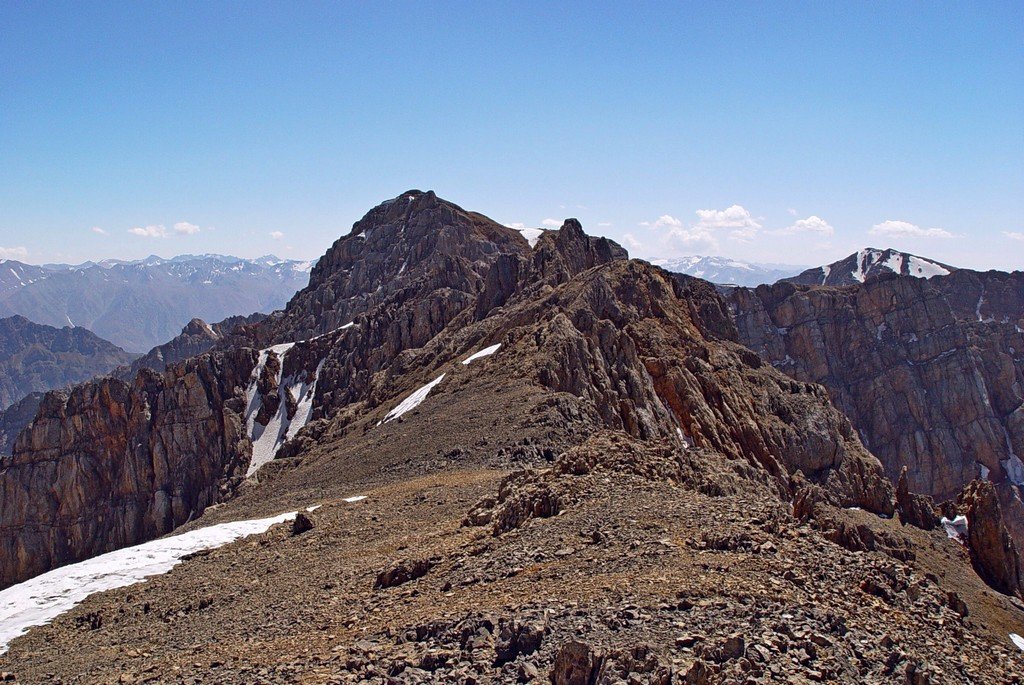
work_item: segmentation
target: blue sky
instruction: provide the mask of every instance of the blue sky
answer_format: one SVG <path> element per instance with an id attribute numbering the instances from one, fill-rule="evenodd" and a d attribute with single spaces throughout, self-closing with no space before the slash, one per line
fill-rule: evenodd
<path id="1" fill-rule="evenodd" d="M 412 188 L 426 189 L 508 224 L 538 226 L 577 215 L 591 233 L 606 234 L 645 258 L 712 253 L 757 261 L 808 264 L 829 262 L 863 246 L 892 246 L 975 268 L 1024 268 L 1024 4 L 1019 2 L 771 3 L 448 3 L 56 3 L 0 2 L 0 256 L 38 262 L 205 252 L 309 258 L 319 255 L 373 204 Z"/>

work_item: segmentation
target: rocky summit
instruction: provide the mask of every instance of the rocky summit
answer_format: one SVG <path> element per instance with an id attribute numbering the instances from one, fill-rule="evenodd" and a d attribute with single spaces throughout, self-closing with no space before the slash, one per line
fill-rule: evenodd
<path id="1" fill-rule="evenodd" d="M 893 276 L 846 288 L 784 284 L 721 295 L 711 283 L 633 260 L 611 240 L 588 236 L 573 218 L 529 243 L 519 232 L 425 192 L 409 191 L 372 209 L 316 263 L 306 286 L 279 312 L 212 328 L 195 321 L 148 365 L 47 396 L 0 466 L 0 632 L 7 642 L 0 669 L 17 682 L 454 683 L 1019 683 L 1024 667 L 1024 613 L 1013 503 L 1019 445 L 1021 317 L 1019 275 L 956 273 L 927 280 Z M 932 396 L 945 387 L 961 411 L 945 411 Z M 102 591 L 67 602 L 85 583 Z"/>

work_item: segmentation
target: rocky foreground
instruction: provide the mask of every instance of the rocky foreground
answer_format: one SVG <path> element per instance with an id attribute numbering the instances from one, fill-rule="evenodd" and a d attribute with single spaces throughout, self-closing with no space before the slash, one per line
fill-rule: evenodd
<path id="1" fill-rule="evenodd" d="M 12 642 L 0 666 L 21 682 L 337 682 L 772 683 L 777 682 L 1020 683 L 1024 654 L 1009 637 L 1024 632 L 1024 608 L 1013 576 L 996 589 L 992 575 L 1017 554 L 991 483 L 976 480 L 940 512 L 902 477 L 897 488 L 822 386 L 787 376 L 741 343 L 727 304 L 710 284 L 629 260 L 617 244 L 589 237 L 571 220 L 531 245 L 517 233 L 429 194 L 411 191 L 374 209 L 328 252 L 284 312 L 240 328 L 195 359 L 139 374 L 130 385 L 111 378 L 47 400 L 0 474 L 1 501 L 19 503 L 0 512 L 4 583 L 162 533 L 299 510 L 295 522 L 190 558 L 164 576 L 90 597 L 76 609 Z M 939 522 L 963 514 L 969 527 L 963 538 Z M 269 442 L 255 426 L 281 426 Z"/>

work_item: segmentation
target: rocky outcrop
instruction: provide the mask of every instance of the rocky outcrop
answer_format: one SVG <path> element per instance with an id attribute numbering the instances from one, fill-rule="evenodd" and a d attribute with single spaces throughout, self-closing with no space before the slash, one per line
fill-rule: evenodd
<path id="1" fill-rule="evenodd" d="M 0 460 L 0 587 L 60 565 L 157 537 L 200 515 L 205 508 L 223 499 L 239 483 L 250 454 L 242 423 L 244 403 L 241 393 L 254 363 L 254 353 L 244 348 L 231 353 L 205 355 L 158 373 L 144 369 L 130 385 L 110 377 L 80 385 L 69 392 L 51 392 L 44 397 L 33 423 L 18 436 L 11 456 Z"/>
<path id="2" fill-rule="evenodd" d="M 213 324 L 209 324 L 198 318 L 193 318 L 182 330 L 180 334 L 169 341 L 154 348 L 133 362 L 130 367 L 118 369 L 115 375 L 129 382 L 143 368 L 159 371 L 163 371 L 170 365 L 201 354 L 213 348 L 215 344 L 227 338 L 237 327 L 255 324 L 266 318 L 265 314 L 255 313 L 248 316 L 233 316 Z"/>
<path id="3" fill-rule="evenodd" d="M 959 502 L 967 517 L 968 529 L 967 543 L 973 563 L 981 576 L 990 582 L 992 586 L 1003 592 L 1024 597 L 1024 570 L 1018 550 L 1004 524 L 1000 506 L 993 484 L 987 481 L 977 480 L 968 484 L 959 498 Z"/>
<path id="4" fill-rule="evenodd" d="M 11 454 L 16 436 L 33 420 L 45 393 L 33 393 L 26 396 L 6 409 L 0 412 L 0 455 L 7 455 Z"/>
<path id="5" fill-rule="evenodd" d="M 780 492 L 788 492 L 789 475 L 799 472 L 824 486 L 837 503 L 891 514 L 893 494 L 877 462 L 861 445 L 846 418 L 832 406 L 823 387 L 794 381 L 762 362 L 758 356 L 728 339 L 736 334 L 725 314 L 726 308 L 710 285 L 672 275 L 639 261 L 615 261 L 583 272 L 546 295 L 505 306 L 504 315 L 515 321 L 532 321 L 537 328 L 517 343 L 524 361 L 522 368 L 531 370 L 543 386 L 586 400 L 602 418 L 603 426 L 645 439 L 666 438 L 699 448 L 713 450 L 759 467 L 776 479 Z"/>
<path id="6" fill-rule="evenodd" d="M 135 356 L 81 327 L 56 328 L 34 323 L 20 315 L 0 319 L 0 410 L 5 409 L 30 393 L 66 387 L 112 371 L 120 365 L 130 363 Z"/>

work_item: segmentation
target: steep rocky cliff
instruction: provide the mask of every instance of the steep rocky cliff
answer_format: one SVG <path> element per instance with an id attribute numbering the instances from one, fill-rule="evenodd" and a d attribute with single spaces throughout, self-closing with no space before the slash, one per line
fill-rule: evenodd
<path id="1" fill-rule="evenodd" d="M 93 377 L 110 372 L 120 365 L 130 363 L 135 356 L 81 327 L 56 328 L 34 323 L 20 315 L 0 319 L 0 410 L 5 409 L 28 394 L 66 387 Z"/>
<path id="2" fill-rule="evenodd" d="M 1021 503 L 1024 468 L 1020 457 L 1024 452 L 1024 273 L 956 271 L 948 275 L 925 279 L 891 276 L 868 280 L 862 285 L 840 288 L 799 286 L 787 283 L 731 291 L 729 299 L 741 340 L 773 365 L 795 378 L 824 385 L 835 403 L 849 417 L 870 450 L 879 457 L 894 483 L 905 466 L 910 491 L 931 495 L 938 501 L 953 500 L 972 479 L 990 480 L 997 489 L 1007 525 L 1020 547 L 1024 542 L 1024 507 Z"/>

